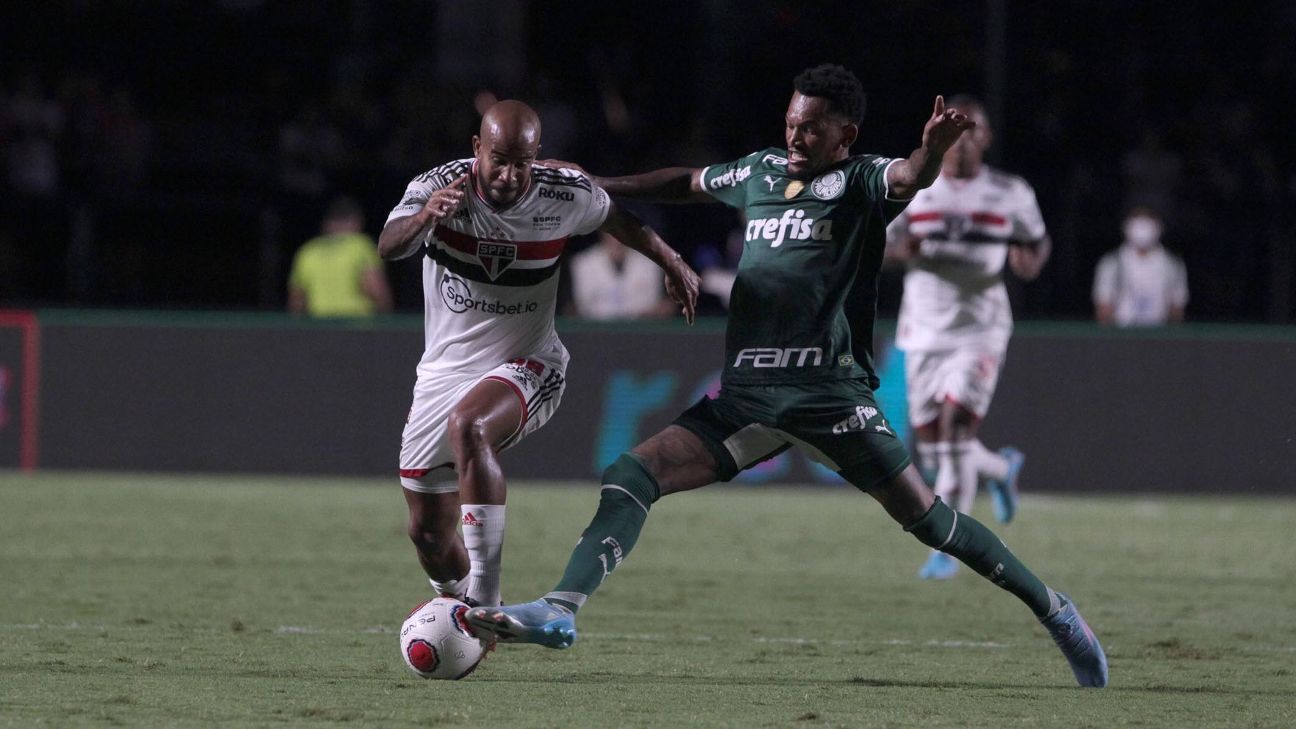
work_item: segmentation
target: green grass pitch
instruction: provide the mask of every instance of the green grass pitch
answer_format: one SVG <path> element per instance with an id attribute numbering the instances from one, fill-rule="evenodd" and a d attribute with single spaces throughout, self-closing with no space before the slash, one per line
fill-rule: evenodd
<path id="1" fill-rule="evenodd" d="M 1060 497 L 1026 496 L 1017 523 L 993 527 L 1045 581 L 1070 593 L 1104 642 L 1111 662 L 1110 688 L 1078 690 L 1061 656 L 1022 604 L 966 570 L 954 581 L 932 584 L 914 578 L 926 550 L 892 524 L 872 500 L 851 490 L 715 487 L 657 503 L 636 551 L 580 615 L 581 638 L 570 651 L 503 645 L 467 681 L 427 682 L 408 674 L 398 655 L 395 628 L 428 591 L 403 532 L 404 506 L 395 482 L 148 475 L 0 473 L 0 726 L 202 726 L 629 727 L 1296 726 L 1296 502 L 1290 499 Z M 504 585 L 506 599 L 531 599 L 552 586 L 597 500 L 594 484 L 511 484 Z M 984 500 L 977 515 L 992 523 Z"/>

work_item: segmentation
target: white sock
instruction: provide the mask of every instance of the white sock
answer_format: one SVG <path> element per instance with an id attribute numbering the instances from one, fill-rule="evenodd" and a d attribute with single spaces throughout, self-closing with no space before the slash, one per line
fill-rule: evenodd
<path id="1" fill-rule="evenodd" d="M 505 505 L 478 505 L 462 504 L 461 508 L 463 537 L 470 561 L 470 573 L 464 581 L 466 598 L 478 604 L 485 606 L 497 606 L 501 603 L 500 586 L 502 551 L 505 528 Z"/>
<path id="2" fill-rule="evenodd" d="M 977 473 L 982 477 L 1001 481 L 1007 478 L 1009 469 L 1008 459 L 995 452 L 988 450 L 979 439 L 973 439 L 972 444 L 972 458 L 976 465 Z"/>
<path id="3" fill-rule="evenodd" d="M 957 511 L 965 513 L 970 513 L 977 489 L 976 467 L 971 455 L 972 450 L 971 441 L 938 442 L 936 446 L 939 466 L 934 490 L 940 498 Z M 957 494 L 957 503 L 952 499 Z"/>
<path id="4" fill-rule="evenodd" d="M 939 467 L 938 454 L 938 443 L 918 441 L 916 445 L 917 464 L 920 474 L 929 486 L 934 486 Z"/>
<path id="5" fill-rule="evenodd" d="M 464 592 L 466 585 L 466 577 L 455 580 L 439 581 L 429 578 L 429 582 L 437 596 L 451 596 L 461 600 L 464 596 Z"/>

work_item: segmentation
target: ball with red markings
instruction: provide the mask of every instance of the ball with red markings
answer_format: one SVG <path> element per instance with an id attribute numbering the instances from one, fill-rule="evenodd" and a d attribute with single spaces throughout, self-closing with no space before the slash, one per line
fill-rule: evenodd
<path id="1" fill-rule="evenodd" d="M 485 645 L 475 635 L 464 617 L 469 607 L 463 602 L 448 597 L 438 597 L 417 607 L 404 622 L 400 632 L 400 650 L 406 665 L 416 674 L 423 678 L 456 680 L 471 674 L 485 655 Z"/>

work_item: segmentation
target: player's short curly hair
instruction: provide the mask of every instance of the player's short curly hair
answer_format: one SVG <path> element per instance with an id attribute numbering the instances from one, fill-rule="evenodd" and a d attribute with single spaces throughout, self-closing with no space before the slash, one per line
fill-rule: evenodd
<path id="1" fill-rule="evenodd" d="M 824 98 L 830 101 L 832 111 L 845 117 L 855 124 L 859 124 L 864 118 L 866 101 L 866 97 L 861 83 L 853 73 L 842 66 L 834 64 L 823 64 L 805 70 L 794 79 L 794 89 L 803 95 Z"/>

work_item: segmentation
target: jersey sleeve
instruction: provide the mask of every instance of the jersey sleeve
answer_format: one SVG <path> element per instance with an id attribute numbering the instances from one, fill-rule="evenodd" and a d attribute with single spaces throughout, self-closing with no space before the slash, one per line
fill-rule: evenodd
<path id="1" fill-rule="evenodd" d="M 863 155 L 856 166 L 853 186 L 881 216 L 888 225 L 900 216 L 912 199 L 898 197 L 892 194 L 888 179 L 888 173 L 892 165 L 900 162 L 901 158 L 892 158 L 875 155 Z M 888 226 L 888 244 L 891 244 L 892 229 Z"/>
<path id="2" fill-rule="evenodd" d="M 416 177 L 408 184 L 399 204 L 394 207 L 386 220 L 387 224 L 394 220 L 417 213 L 430 198 L 433 192 L 447 186 L 456 179 L 467 172 L 470 167 L 470 160 L 459 160 L 434 168 Z"/>
<path id="3" fill-rule="evenodd" d="M 593 232 L 603 225 L 610 211 L 610 199 L 607 193 L 600 187 L 596 185 L 585 175 L 580 175 L 589 185 L 588 193 L 579 197 L 580 204 L 576 228 L 577 234 L 585 234 Z"/>
<path id="4" fill-rule="evenodd" d="M 746 207 L 746 181 L 752 174 L 753 167 L 759 163 L 763 152 L 758 152 L 728 163 L 711 165 L 703 169 L 701 176 L 702 186 L 705 192 L 724 204 L 740 209 Z"/>
<path id="5" fill-rule="evenodd" d="M 1101 259 L 1096 269 L 1093 283 L 1092 294 L 1093 303 L 1097 305 L 1114 305 L 1117 296 L 1119 257 L 1109 253 Z"/>
<path id="6" fill-rule="evenodd" d="M 887 172 L 892 165 L 900 161 L 900 158 L 892 158 L 875 155 L 862 155 L 859 159 L 853 184 L 858 189 L 871 201 L 877 202 L 908 203 L 910 198 L 900 198 L 892 196 L 887 179 Z"/>
<path id="7" fill-rule="evenodd" d="M 367 235 L 359 235 L 356 239 L 356 254 L 363 270 L 368 270 L 382 267 L 382 260 L 378 252 L 376 244 L 372 238 Z"/>
<path id="8" fill-rule="evenodd" d="M 1015 196 L 1017 204 L 1014 211 L 1011 239 L 1017 241 L 1033 242 L 1042 240 L 1047 233 L 1045 224 L 1033 189 L 1025 182 L 1019 180 Z"/>
<path id="9" fill-rule="evenodd" d="M 290 270 L 289 279 L 289 284 L 290 288 L 301 289 L 305 289 L 304 252 L 307 248 L 304 246 L 297 250 L 293 257 Z"/>

